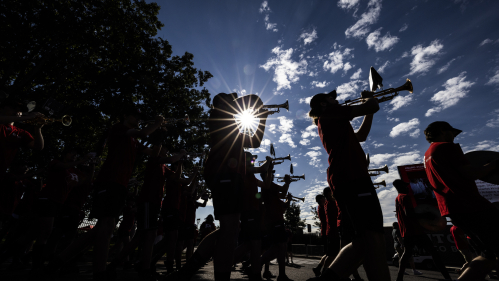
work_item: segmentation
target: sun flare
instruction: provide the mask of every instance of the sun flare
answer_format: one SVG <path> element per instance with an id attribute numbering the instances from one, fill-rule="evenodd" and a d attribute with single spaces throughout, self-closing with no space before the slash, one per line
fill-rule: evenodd
<path id="1" fill-rule="evenodd" d="M 257 128 L 258 122 L 258 118 L 256 118 L 253 109 L 250 108 L 243 111 L 239 114 L 235 115 L 236 122 L 239 126 L 240 132 L 245 133 L 254 134 L 254 133 Z"/>

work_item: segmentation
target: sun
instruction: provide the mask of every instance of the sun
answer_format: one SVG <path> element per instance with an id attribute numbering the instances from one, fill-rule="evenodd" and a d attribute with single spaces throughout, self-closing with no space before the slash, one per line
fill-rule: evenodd
<path id="1" fill-rule="evenodd" d="M 247 133 L 251 135 L 253 135 L 255 131 L 257 128 L 259 120 L 255 116 L 254 112 L 252 108 L 249 108 L 239 113 L 234 116 L 237 124 L 241 133 Z"/>

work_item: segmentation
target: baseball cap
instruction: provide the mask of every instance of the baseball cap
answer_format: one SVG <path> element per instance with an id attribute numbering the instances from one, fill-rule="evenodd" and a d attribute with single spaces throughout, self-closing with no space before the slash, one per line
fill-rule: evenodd
<path id="1" fill-rule="evenodd" d="M 435 130 L 446 131 L 452 131 L 455 137 L 461 133 L 463 131 L 452 127 L 448 122 L 442 121 L 435 121 L 427 126 L 426 130 L 425 128 L 425 134 L 427 134 L 426 132 L 437 131 Z"/>
<path id="2" fill-rule="evenodd" d="M 321 93 L 314 95 L 310 101 L 310 107 L 312 108 L 320 105 L 320 103 L 324 101 L 327 97 L 332 96 L 335 100 L 337 97 L 337 95 L 336 90 L 334 90 L 328 93 Z"/>

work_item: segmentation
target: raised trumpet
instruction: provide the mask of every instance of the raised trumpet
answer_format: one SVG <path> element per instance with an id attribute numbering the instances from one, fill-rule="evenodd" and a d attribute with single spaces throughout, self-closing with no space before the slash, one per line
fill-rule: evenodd
<path id="1" fill-rule="evenodd" d="M 274 108 L 278 109 L 274 112 L 276 113 L 278 113 L 280 112 L 280 108 L 285 108 L 288 112 L 289 110 L 289 103 L 287 99 L 286 102 L 282 104 L 276 105 L 264 105 L 260 108 L 266 109 L 270 109 Z"/>
<path id="2" fill-rule="evenodd" d="M 403 85 L 397 88 L 391 88 L 381 91 L 374 93 L 373 98 L 376 98 L 378 102 L 379 103 L 391 100 L 397 96 L 399 91 L 409 91 L 409 93 L 413 93 L 413 86 L 411 80 L 407 78 L 406 83 Z M 358 104 L 363 102 L 363 98 L 356 98 L 358 99 L 350 100 L 346 100 L 342 105 L 348 106 Z M 389 95 L 392 94 L 393 92 L 393 95 Z"/>
<path id="3" fill-rule="evenodd" d="M 385 187 L 386 187 L 386 183 L 384 179 L 383 181 L 377 183 L 373 183 L 373 185 L 377 186 L 376 189 L 380 187 L 381 185 Z"/>
<path id="4" fill-rule="evenodd" d="M 166 126 L 172 124 L 178 123 L 181 122 L 185 122 L 186 125 L 189 125 L 190 121 L 188 114 L 184 114 L 186 115 L 182 118 L 165 118 L 164 122 L 163 122 L 162 126 Z M 154 123 L 157 121 L 153 120 L 148 120 L 146 121 L 142 121 L 141 124 L 147 124 Z"/>
<path id="5" fill-rule="evenodd" d="M 288 156 L 285 157 L 275 158 L 272 159 L 273 164 L 276 165 L 280 164 L 284 162 L 284 160 L 288 160 L 291 161 L 291 157 L 289 153 Z M 258 161 L 259 164 L 261 164 L 265 162 L 265 160 L 261 161 Z M 280 162 L 277 161 L 282 161 Z"/>
<path id="6" fill-rule="evenodd" d="M 41 124 L 45 123 L 46 124 L 48 123 L 61 122 L 63 126 L 70 126 L 72 122 L 72 118 L 68 115 L 65 115 L 61 117 L 63 118 L 55 118 L 45 117 L 22 121 L 25 122 L 23 123 L 35 125 L 36 124 Z"/>
<path id="7" fill-rule="evenodd" d="M 299 181 L 301 179 L 305 180 L 305 174 L 301 175 L 303 176 L 290 176 L 291 180 L 291 182 Z M 280 182 L 284 182 L 284 178 L 286 177 L 276 177 L 277 181 Z"/>
<path id="8" fill-rule="evenodd" d="M 296 202 L 297 200 L 301 200 L 303 203 L 305 200 L 304 196 L 303 198 L 296 197 L 292 195 L 289 193 L 288 194 L 292 197 L 291 198 L 296 200 L 292 200 Z"/>
<path id="9" fill-rule="evenodd" d="M 375 169 L 368 169 L 368 172 L 376 172 L 374 173 L 370 173 L 368 174 L 372 177 L 374 176 L 378 176 L 382 173 L 381 172 L 389 173 L 389 170 L 387 165 L 385 163 L 385 166 L 381 168 Z"/>

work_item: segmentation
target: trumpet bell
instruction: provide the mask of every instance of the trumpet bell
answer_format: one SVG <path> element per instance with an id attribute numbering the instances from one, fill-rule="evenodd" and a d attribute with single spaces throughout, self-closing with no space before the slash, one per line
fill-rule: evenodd
<path id="1" fill-rule="evenodd" d="M 61 119 L 61 122 L 63 126 L 70 126 L 72 122 L 72 118 L 68 115 L 64 115 Z"/>

